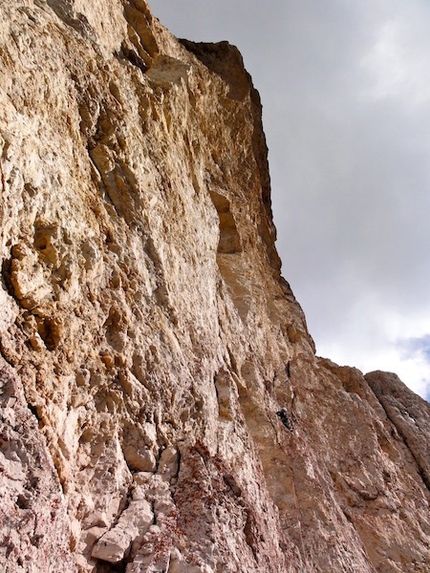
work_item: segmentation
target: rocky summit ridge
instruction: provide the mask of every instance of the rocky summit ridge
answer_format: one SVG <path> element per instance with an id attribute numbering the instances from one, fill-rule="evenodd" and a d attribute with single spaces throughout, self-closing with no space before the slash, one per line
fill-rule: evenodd
<path id="1" fill-rule="evenodd" d="M 366 375 L 317 356 L 300 307 L 280 273 L 270 201 L 270 183 L 260 101 L 237 49 L 227 43 L 201 44 L 177 40 L 152 16 L 145 0 L 2 0 L 0 7 L 0 249 L 2 268 L 0 291 L 0 569 L 6 573 L 156 573 L 427 573 L 430 569 L 430 406 L 392 374 L 377 371 Z"/>

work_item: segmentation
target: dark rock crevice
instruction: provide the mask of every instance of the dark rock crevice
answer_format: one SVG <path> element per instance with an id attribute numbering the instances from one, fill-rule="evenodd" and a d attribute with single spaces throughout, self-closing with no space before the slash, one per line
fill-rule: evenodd
<path id="1" fill-rule="evenodd" d="M 409 450 L 417 465 L 418 472 L 426 488 L 430 491 L 430 452 L 429 448 L 430 438 L 430 406 L 427 402 L 407 388 L 395 374 L 381 371 L 374 371 L 365 375 L 366 380 L 385 412 L 389 420 L 393 424 Z"/>

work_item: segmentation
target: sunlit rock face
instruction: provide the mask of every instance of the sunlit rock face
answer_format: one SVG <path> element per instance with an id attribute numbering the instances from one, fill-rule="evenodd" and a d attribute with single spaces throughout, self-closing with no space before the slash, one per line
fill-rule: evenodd
<path id="1" fill-rule="evenodd" d="M 261 104 L 236 48 L 226 44 L 196 44 L 178 41 L 152 17 L 144 0 L 2 0 L 0 24 L 0 172 L 1 178 L 0 397 L 0 569 L 9 572 L 235 573 L 372 572 L 391 573 L 427 572 L 430 563 L 429 464 L 430 405 L 411 393 L 394 375 L 378 372 L 363 376 L 359 371 L 316 357 L 302 311 L 281 275 L 271 214 L 267 151 L 261 123 Z"/>

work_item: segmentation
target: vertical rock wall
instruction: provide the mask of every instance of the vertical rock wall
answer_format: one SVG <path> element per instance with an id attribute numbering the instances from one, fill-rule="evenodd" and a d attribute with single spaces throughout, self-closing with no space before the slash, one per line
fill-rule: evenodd
<path id="1" fill-rule="evenodd" d="M 429 502 L 429 406 L 390 374 L 367 374 L 316 357 L 302 311 L 281 275 L 271 214 L 269 176 L 259 100 L 237 49 L 227 44 L 180 43 L 152 17 L 144 0 L 24 0 L 3 0 L 0 27 L 0 125 L 1 225 L 0 348 L 1 352 L 0 563 L 6 572 L 77 572 L 261 573 L 334 571 L 399 573 L 428 571 L 430 535 Z"/>

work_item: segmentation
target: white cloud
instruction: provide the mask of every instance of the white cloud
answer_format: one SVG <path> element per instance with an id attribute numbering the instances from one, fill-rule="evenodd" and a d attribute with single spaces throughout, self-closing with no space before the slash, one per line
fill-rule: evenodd
<path id="1" fill-rule="evenodd" d="M 327 356 L 342 364 L 353 364 L 365 372 L 376 370 L 385 370 L 397 373 L 415 391 L 424 397 L 430 394 L 430 312 L 419 316 L 404 315 L 388 307 L 380 298 L 380 294 L 366 293 L 346 312 L 341 321 L 337 321 L 337 331 L 328 333 L 323 337 L 323 342 L 318 349 L 318 353 Z"/>
<path id="2" fill-rule="evenodd" d="M 397 98 L 400 103 L 412 109 L 417 106 L 425 105 L 430 99 L 430 73 L 428 64 L 430 51 L 427 41 L 421 43 L 417 32 L 418 22 L 412 22 L 399 18 L 386 21 L 381 27 L 376 41 L 359 63 L 369 75 L 373 85 L 363 90 L 362 95 L 370 99 L 380 100 L 393 98 Z"/>

